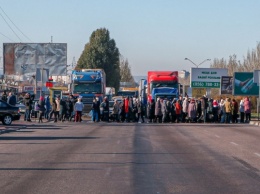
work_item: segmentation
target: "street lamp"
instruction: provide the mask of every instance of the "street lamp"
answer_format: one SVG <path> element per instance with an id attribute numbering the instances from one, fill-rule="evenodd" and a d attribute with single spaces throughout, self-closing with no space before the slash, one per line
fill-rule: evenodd
<path id="1" fill-rule="evenodd" d="M 193 62 L 193 61 L 188 58 L 183 59 L 186 60 L 187 60 L 194 64 L 197 68 L 202 64 L 207 61 L 210 61 L 212 59 L 206 59 L 200 63 L 198 65 Z"/>

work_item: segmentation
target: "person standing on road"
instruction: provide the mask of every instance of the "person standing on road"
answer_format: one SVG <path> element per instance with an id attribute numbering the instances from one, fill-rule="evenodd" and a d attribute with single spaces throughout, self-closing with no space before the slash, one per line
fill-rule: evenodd
<path id="1" fill-rule="evenodd" d="M 52 107 L 52 109 L 50 113 L 49 112 L 48 121 L 52 120 L 51 119 L 53 114 L 54 114 L 54 122 L 57 122 L 57 116 L 58 118 L 57 110 L 57 106 L 56 101 L 53 97 L 51 105 Z"/>
<path id="2" fill-rule="evenodd" d="M 60 101 L 60 96 L 57 96 L 56 101 L 56 105 L 57 105 L 56 109 L 56 113 L 58 120 L 60 117 L 60 103 L 61 99 Z"/>
<path id="3" fill-rule="evenodd" d="M 96 98 L 94 98 L 92 104 L 91 111 L 92 109 L 92 121 L 94 122 L 98 122 L 99 118 L 98 117 L 98 112 L 99 106 L 97 102 Z"/>
<path id="4" fill-rule="evenodd" d="M 251 102 L 247 96 L 244 100 L 244 110 L 246 118 L 246 121 L 245 122 L 249 123 L 251 119 L 251 108 L 252 106 Z"/>
<path id="5" fill-rule="evenodd" d="M 45 100 L 43 96 L 41 96 L 39 100 L 39 105 L 38 103 L 39 109 L 39 118 L 38 122 L 40 123 L 44 122 L 42 120 L 43 115 L 44 117 L 45 107 Z"/>
<path id="6" fill-rule="evenodd" d="M 155 122 L 155 102 L 153 98 L 151 101 L 151 102 L 148 103 L 147 110 L 147 114 L 149 119 L 149 123 Z"/>
<path id="7" fill-rule="evenodd" d="M 159 123 L 162 123 L 162 103 L 163 103 L 162 99 L 158 98 L 156 103 L 155 104 L 155 112 L 156 121 L 157 123 L 157 119 Z"/>
<path id="8" fill-rule="evenodd" d="M 188 112 L 187 110 L 188 116 L 188 121 L 194 123 L 192 122 L 196 122 L 197 114 L 197 110 L 195 100 L 196 99 L 192 98 L 188 106 Z"/>
<path id="9" fill-rule="evenodd" d="M 176 103 L 175 104 L 175 109 L 176 117 L 176 121 L 178 124 L 181 120 L 181 110 L 182 112 L 181 100 L 178 99 Z"/>
<path id="10" fill-rule="evenodd" d="M 100 122 L 100 114 L 101 116 L 100 112 L 100 108 L 98 108 L 97 111 L 98 115 L 98 119 L 97 122 Z M 96 99 L 98 107 L 100 107 L 100 101 L 99 97 L 96 97 Z"/>
<path id="11" fill-rule="evenodd" d="M 225 100 L 223 99 L 222 98 L 219 104 L 220 110 L 220 123 L 225 123 L 226 114 L 225 109 Z"/>
<path id="12" fill-rule="evenodd" d="M 115 121 L 119 122 L 119 116 L 120 106 L 117 100 L 115 99 L 113 107 L 112 116 L 113 121 Z"/>
<path id="13" fill-rule="evenodd" d="M 225 123 L 230 123 L 230 120 L 232 108 L 232 104 L 230 100 L 230 98 L 227 98 L 224 104 L 225 113 L 226 113 Z"/>
<path id="14" fill-rule="evenodd" d="M 130 122 L 129 107 L 129 97 L 127 96 L 124 100 L 124 106 L 125 114 L 125 118 L 126 122 Z"/>
<path id="15" fill-rule="evenodd" d="M 31 97 L 29 93 L 26 93 L 23 100 L 23 104 L 24 104 L 26 108 L 24 117 L 24 121 L 28 121 L 31 122 L 30 115 L 31 110 L 32 106 L 32 101 Z"/>
<path id="16" fill-rule="evenodd" d="M 189 102 L 187 97 L 184 97 L 184 99 L 182 105 L 182 122 L 186 122 L 186 117 L 188 116 L 188 112 Z"/>
<path id="17" fill-rule="evenodd" d="M 240 117 L 240 123 L 244 123 L 244 115 L 245 117 L 244 108 L 244 99 L 241 99 L 239 107 Z"/>
<path id="18" fill-rule="evenodd" d="M 83 104 L 81 101 L 81 98 L 78 98 L 78 100 L 75 104 L 74 106 L 75 114 L 75 122 L 81 122 L 81 116 L 84 105 Z"/>
<path id="19" fill-rule="evenodd" d="M 141 101 L 137 98 L 136 99 L 137 114 L 137 121 L 139 124 L 139 117 L 140 119 L 140 116 L 142 121 L 140 122 L 144 123 L 144 109 L 143 111 L 144 107 L 144 106 Z"/>
<path id="20" fill-rule="evenodd" d="M 235 99 L 232 99 L 232 123 L 238 123 L 238 104 Z"/>
<path id="21" fill-rule="evenodd" d="M 59 120 L 62 122 L 64 122 L 65 121 L 67 109 L 65 100 L 63 99 L 61 99 L 60 102 L 60 116 Z"/>
<path id="22" fill-rule="evenodd" d="M 46 95 L 45 98 L 45 109 L 46 109 L 44 114 L 44 118 L 48 120 L 49 116 L 50 108 L 50 104 L 51 106 L 49 95 Z"/>

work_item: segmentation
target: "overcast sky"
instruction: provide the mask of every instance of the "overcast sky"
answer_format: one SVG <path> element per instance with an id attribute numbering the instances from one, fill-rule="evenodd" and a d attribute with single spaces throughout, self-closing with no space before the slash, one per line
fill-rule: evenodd
<path id="1" fill-rule="evenodd" d="M 260 0 L 254 0 L 177 0 L 65 0 L 47 0 L 43 1 L 35 0 L 0 0 L 0 51 L 2 56 L 3 43 L 26 42 L 42 43 L 51 42 L 51 36 L 54 43 L 67 43 L 68 47 L 68 64 L 72 63 L 74 56 L 77 61 L 83 50 L 85 44 L 89 42 L 89 38 L 92 32 L 99 28 L 107 28 L 110 32 L 110 37 L 114 39 L 121 54 L 128 59 L 133 75 L 146 75 L 148 70 L 190 70 L 194 65 L 190 62 L 183 59 L 187 57 L 197 64 L 207 59 L 222 58 L 228 59 L 230 55 L 236 54 L 240 60 L 247 54 L 247 51 L 255 48 L 260 39 Z M 211 62 L 205 62 L 200 67 L 209 67 Z M 13 21 L 11 23 L 8 17 Z M 18 26 L 18 30 L 14 25 Z"/>

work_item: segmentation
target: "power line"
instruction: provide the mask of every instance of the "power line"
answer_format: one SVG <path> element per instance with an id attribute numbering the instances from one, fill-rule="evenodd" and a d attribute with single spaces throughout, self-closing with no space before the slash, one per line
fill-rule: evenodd
<path id="1" fill-rule="evenodd" d="M 13 42 L 16 42 L 14 41 L 2 33 L 0 31 L 0 34 L 7 38 L 8 39 Z"/>
<path id="2" fill-rule="evenodd" d="M 19 37 L 8 23 L 5 19 L 3 15 L 0 13 L 1 16 L 5 22 L 12 31 L 21 42 L 22 42 L 21 38 Z"/>
<path id="3" fill-rule="evenodd" d="M 24 34 L 17 26 L 16 24 L 15 26 L 15 24 L 8 16 L 2 8 L 0 5 L 0 8 L 5 15 L 9 20 L 10 22 L 11 20 L 11 22 L 21 34 L 23 34 L 23 36 L 27 38 L 29 41 L 33 42 L 29 37 Z"/>

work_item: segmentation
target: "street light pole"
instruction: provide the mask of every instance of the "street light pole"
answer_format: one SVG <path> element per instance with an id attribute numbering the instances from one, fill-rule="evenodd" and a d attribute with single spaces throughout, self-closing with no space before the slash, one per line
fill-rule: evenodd
<path id="1" fill-rule="evenodd" d="M 183 59 L 186 60 L 188 60 L 189 61 L 197 67 L 197 68 L 202 64 L 207 61 L 210 61 L 212 59 L 206 59 L 200 63 L 198 65 L 188 58 Z"/>
<path id="2" fill-rule="evenodd" d="M 46 70 L 44 71 L 49 70 L 45 68 L 41 68 L 41 85 L 40 96 L 42 96 L 43 82 L 43 71 Z"/>

